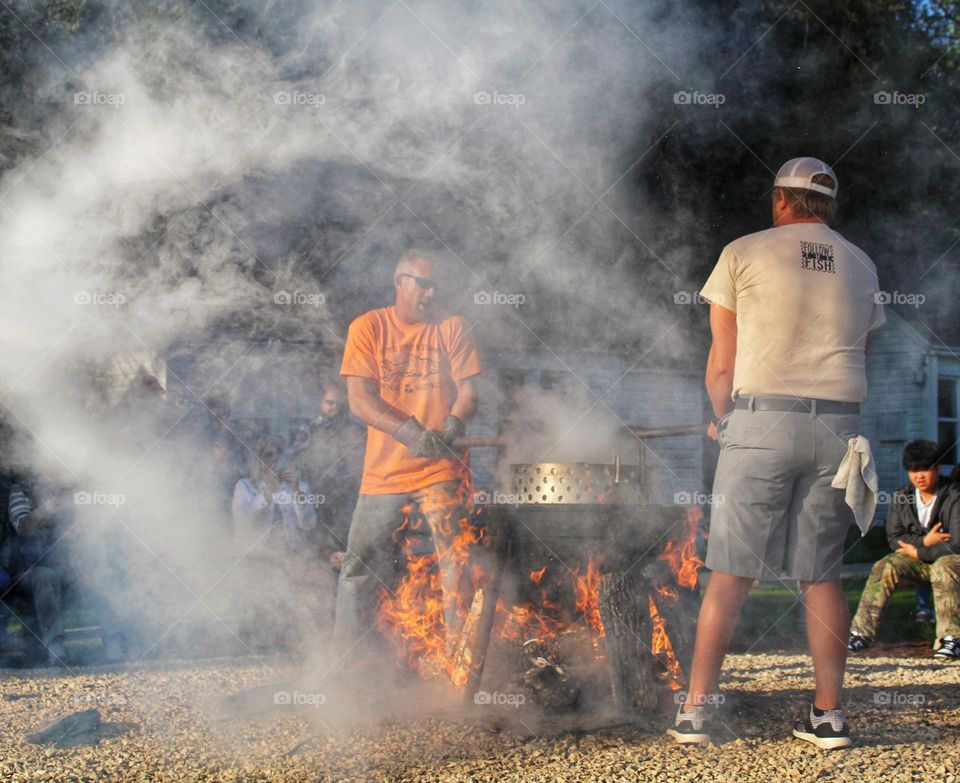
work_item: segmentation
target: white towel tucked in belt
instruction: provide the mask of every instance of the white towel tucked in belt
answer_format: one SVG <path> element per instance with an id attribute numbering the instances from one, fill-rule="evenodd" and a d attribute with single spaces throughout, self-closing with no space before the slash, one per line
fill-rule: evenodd
<path id="1" fill-rule="evenodd" d="M 856 522 L 864 536 L 869 529 L 877 506 L 878 479 L 869 441 L 864 437 L 859 435 L 848 440 L 848 449 L 832 482 L 832 487 L 846 490 L 845 501 L 853 511 Z"/>

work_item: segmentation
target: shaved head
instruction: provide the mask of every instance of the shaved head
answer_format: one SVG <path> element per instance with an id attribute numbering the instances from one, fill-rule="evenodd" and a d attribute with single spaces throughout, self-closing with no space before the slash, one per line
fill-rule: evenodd
<path id="1" fill-rule="evenodd" d="M 422 268 L 421 264 L 425 262 L 432 265 L 434 260 L 434 255 L 421 249 L 413 248 L 404 253 L 400 258 L 395 269 L 395 276 L 402 274 L 419 274 L 415 271 Z"/>

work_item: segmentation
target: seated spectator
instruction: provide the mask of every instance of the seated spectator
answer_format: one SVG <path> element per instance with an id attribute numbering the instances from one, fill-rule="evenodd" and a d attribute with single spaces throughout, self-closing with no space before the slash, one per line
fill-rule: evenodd
<path id="1" fill-rule="evenodd" d="M 899 587 L 931 586 L 936 613 L 938 646 L 934 656 L 945 659 L 960 659 L 960 486 L 941 476 L 938 465 L 940 454 L 939 446 L 930 441 L 913 441 L 905 447 L 902 461 L 911 482 L 894 493 L 886 524 L 888 541 L 894 552 L 875 563 L 865 586 L 851 629 L 848 647 L 853 653 L 867 649 L 875 640 L 882 613 L 891 595 Z"/>
<path id="2" fill-rule="evenodd" d="M 8 544 L 7 557 L 14 587 L 24 587 L 31 596 L 38 628 L 36 633 L 47 651 L 49 666 L 66 666 L 66 658 L 61 610 L 61 590 L 62 568 L 54 559 L 59 553 L 55 545 L 57 535 L 54 522 L 59 500 L 50 493 L 36 507 L 24 483 L 18 482 L 11 485 L 8 504 Z"/>
<path id="3" fill-rule="evenodd" d="M 281 452 L 281 440 L 275 437 L 267 437 L 258 444 L 257 458 L 251 461 L 249 476 L 240 479 L 235 483 L 232 507 L 235 530 L 248 546 L 257 551 L 270 553 L 283 557 L 285 552 L 303 556 L 309 553 L 309 542 L 305 533 L 316 526 L 315 506 L 309 502 L 311 490 L 306 482 L 300 480 L 296 470 L 291 468 L 278 473 L 278 465 Z"/>
<path id="4" fill-rule="evenodd" d="M 301 481 L 295 468 L 280 469 L 281 441 L 275 437 L 267 437 L 260 442 L 250 466 L 249 476 L 236 481 L 232 503 L 234 528 L 244 556 L 244 568 L 256 584 L 256 592 L 250 595 L 252 615 L 247 626 L 259 630 L 273 626 L 278 615 L 285 616 L 281 632 L 298 640 L 309 636 L 313 642 L 320 635 L 319 612 L 313 603 L 321 591 L 332 592 L 332 584 L 318 584 L 319 580 L 332 582 L 334 578 L 324 579 L 324 569 L 317 568 L 308 533 L 318 525 L 314 501 L 308 482 Z M 249 631 L 246 635 L 258 646 L 267 646 Z"/>

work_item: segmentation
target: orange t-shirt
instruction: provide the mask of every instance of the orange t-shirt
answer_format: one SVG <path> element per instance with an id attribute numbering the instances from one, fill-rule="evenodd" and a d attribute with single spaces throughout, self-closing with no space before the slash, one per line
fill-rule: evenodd
<path id="1" fill-rule="evenodd" d="M 397 316 L 394 306 L 371 310 L 355 319 L 349 328 L 340 375 L 377 379 L 381 398 L 390 405 L 416 418 L 427 429 L 440 430 L 457 394 L 456 382 L 478 374 L 482 369 L 474 342 L 460 316 L 452 316 L 436 323 L 405 324 Z M 360 494 L 388 494 L 412 492 L 438 482 L 454 479 L 462 474 L 462 465 L 453 459 L 416 457 L 402 444 L 389 435 L 373 427 L 369 426 Z"/>

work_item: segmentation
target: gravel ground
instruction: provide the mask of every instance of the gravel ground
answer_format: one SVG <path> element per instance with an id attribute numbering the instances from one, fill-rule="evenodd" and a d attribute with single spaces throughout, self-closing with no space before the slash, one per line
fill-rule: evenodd
<path id="1" fill-rule="evenodd" d="M 265 713 L 222 719 L 215 710 L 226 696 L 262 686 L 267 693 L 294 673 L 287 664 L 253 659 L 150 663 L 127 669 L 94 668 L 66 673 L 38 670 L 0 671 L 0 781 L 19 781 L 473 781 L 802 781 L 932 781 L 954 783 L 960 779 L 960 664 L 937 664 L 930 658 L 871 657 L 851 660 L 848 669 L 848 708 L 857 742 L 852 750 L 824 753 L 789 736 L 794 717 L 803 710 L 812 683 L 806 656 L 765 654 L 730 656 L 726 670 L 725 701 L 716 719 L 717 746 L 680 748 L 660 736 L 668 717 L 658 714 L 642 724 L 563 732 L 550 736 L 529 736 L 530 714 L 506 705 L 498 708 L 513 726 L 494 729 L 487 713 L 454 719 L 423 717 L 426 706 L 437 712 L 438 701 L 422 687 L 418 718 L 379 717 L 362 728 L 345 726 L 336 719 L 356 715 L 356 703 L 272 709 Z M 65 749 L 26 743 L 24 736 L 65 714 L 96 706 L 104 723 L 98 744 Z"/>

